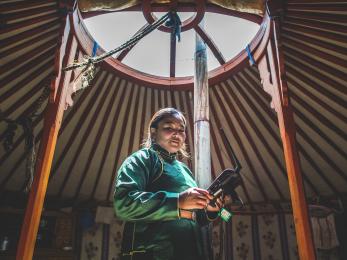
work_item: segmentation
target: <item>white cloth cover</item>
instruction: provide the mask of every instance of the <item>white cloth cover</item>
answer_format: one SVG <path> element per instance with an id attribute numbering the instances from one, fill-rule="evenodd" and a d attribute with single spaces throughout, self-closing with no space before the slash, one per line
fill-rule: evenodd
<path id="1" fill-rule="evenodd" d="M 98 206 L 97 209 L 96 213 L 95 222 L 98 223 L 111 224 L 114 218 L 115 218 L 115 214 L 113 208 L 111 207 L 104 207 Z"/>
<path id="2" fill-rule="evenodd" d="M 318 249 L 331 249 L 337 247 L 339 244 L 336 232 L 334 215 L 332 214 L 327 215 L 329 216 L 323 217 L 311 217 L 311 221 L 312 225 L 314 241 L 315 247 Z"/>

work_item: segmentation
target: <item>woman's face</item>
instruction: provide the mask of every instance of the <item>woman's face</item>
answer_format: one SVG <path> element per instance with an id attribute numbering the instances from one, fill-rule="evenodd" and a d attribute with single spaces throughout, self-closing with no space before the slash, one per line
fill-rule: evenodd
<path id="1" fill-rule="evenodd" d="M 179 151 L 182 147 L 185 141 L 186 136 L 185 131 L 185 127 L 183 121 L 180 119 L 172 116 L 164 119 L 160 121 L 157 128 L 152 130 L 152 137 L 155 141 L 159 145 L 166 150 L 171 153 L 175 153 Z"/>

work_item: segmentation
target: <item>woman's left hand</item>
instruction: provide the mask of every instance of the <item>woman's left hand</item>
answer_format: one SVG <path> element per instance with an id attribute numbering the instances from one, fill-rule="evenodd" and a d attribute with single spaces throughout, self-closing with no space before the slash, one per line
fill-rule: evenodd
<path id="1" fill-rule="evenodd" d="M 224 199 L 222 198 L 217 198 L 217 200 L 215 202 L 215 206 L 211 206 L 210 204 L 207 205 L 206 210 L 208 211 L 215 212 L 219 212 L 220 210 L 224 205 Z"/>

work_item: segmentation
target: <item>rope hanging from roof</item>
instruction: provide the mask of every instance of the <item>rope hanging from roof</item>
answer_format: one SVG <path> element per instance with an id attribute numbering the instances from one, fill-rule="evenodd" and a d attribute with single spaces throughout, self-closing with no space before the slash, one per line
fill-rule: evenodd
<path id="1" fill-rule="evenodd" d="M 96 56 L 93 55 L 85 58 L 83 62 L 79 63 L 74 63 L 62 69 L 66 71 L 82 68 L 82 71 L 78 77 L 82 76 L 81 77 L 82 85 L 83 88 L 89 86 L 95 74 L 95 68 L 94 64 L 96 64 L 100 62 L 118 52 L 131 47 L 141 40 L 144 37 L 160 26 L 167 21 L 166 25 L 169 27 L 172 27 L 172 33 L 176 35 L 180 41 L 180 30 L 181 22 L 176 12 L 170 11 L 152 24 L 147 25 L 144 29 L 139 32 L 126 42 L 120 46 L 110 51 L 103 53 L 102 55 Z M 96 52 L 95 45 L 94 43 L 93 54 L 97 53 Z"/>
<path id="2" fill-rule="evenodd" d="M 40 113 L 38 111 L 42 106 L 49 96 L 50 92 L 50 86 L 44 88 L 40 96 L 37 101 L 33 105 L 31 110 L 25 115 L 21 116 L 15 120 L 5 118 L 1 110 L 0 111 L 0 121 L 5 121 L 8 125 L 3 135 L 3 141 L 2 139 L 3 146 L 6 152 L 10 152 L 13 148 L 13 140 L 15 136 L 18 126 L 22 127 L 24 133 L 25 143 L 26 166 L 26 170 L 25 172 L 26 178 L 24 190 L 25 192 L 29 192 L 30 189 L 33 182 L 34 175 L 34 171 L 36 159 L 36 146 L 35 148 L 36 138 L 34 132 L 34 127 L 33 123 L 34 119 L 38 117 Z"/>

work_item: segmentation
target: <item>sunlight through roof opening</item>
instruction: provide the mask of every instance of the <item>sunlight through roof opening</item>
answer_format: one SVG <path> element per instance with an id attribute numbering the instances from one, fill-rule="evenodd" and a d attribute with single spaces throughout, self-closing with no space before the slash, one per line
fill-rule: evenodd
<path id="1" fill-rule="evenodd" d="M 204 24 L 204 30 L 208 36 L 215 44 L 227 62 L 243 50 L 251 41 L 259 29 L 259 25 L 248 20 L 226 15 L 211 13 L 205 13 Z M 147 22 L 141 12 L 115 12 L 85 19 L 84 21 L 90 33 L 102 48 L 107 51 L 114 49 L 127 41 L 139 31 Z M 138 42 L 125 57 L 122 62 L 132 68 L 144 73 L 159 76 L 170 77 L 170 33 L 155 30 Z M 195 31 L 192 29 L 181 33 L 181 41 L 176 43 L 175 73 L 175 77 L 192 76 L 194 71 Z M 212 70 L 221 66 L 217 59 L 207 46 L 208 64 L 208 70 Z M 184 21 L 194 14 L 192 13 L 179 13 L 180 19 Z M 154 13 L 159 18 L 166 13 Z M 118 53 L 113 56 L 117 58 Z"/>

